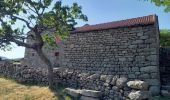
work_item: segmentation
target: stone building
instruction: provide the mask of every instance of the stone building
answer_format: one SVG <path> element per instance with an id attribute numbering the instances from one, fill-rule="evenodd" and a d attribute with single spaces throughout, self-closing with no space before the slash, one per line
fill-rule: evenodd
<path id="1" fill-rule="evenodd" d="M 96 73 L 110 75 L 115 75 L 124 76 L 130 79 L 141 79 L 150 83 L 153 85 L 160 85 L 159 64 L 159 33 L 158 20 L 156 14 L 147 16 L 118 21 L 93 25 L 87 25 L 80 27 L 76 28 L 74 31 L 70 32 L 69 38 L 61 44 L 60 43 L 60 48 L 54 50 L 50 50 L 44 49 L 44 51 L 55 67 L 59 67 L 66 68 L 73 70 L 77 70 L 81 72 L 90 73 Z M 25 62 L 28 66 L 35 67 L 43 67 L 45 66 L 34 51 L 30 49 L 26 49 L 25 54 Z M 30 42 L 33 40 L 29 40 L 26 42 Z"/>

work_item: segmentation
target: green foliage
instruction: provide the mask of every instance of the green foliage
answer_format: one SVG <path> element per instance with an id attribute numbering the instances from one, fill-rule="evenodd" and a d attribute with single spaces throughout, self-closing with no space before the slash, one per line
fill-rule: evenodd
<path id="1" fill-rule="evenodd" d="M 29 48 L 33 47 L 25 43 L 25 39 L 28 39 L 27 34 L 25 30 L 33 32 L 34 34 L 32 35 L 35 41 L 40 41 L 41 37 L 42 38 L 44 43 L 49 45 L 51 46 L 55 46 L 54 44 L 55 42 L 54 37 L 59 36 L 63 39 L 65 39 L 69 34 L 69 33 L 74 27 L 77 24 L 76 21 L 78 19 L 85 21 L 87 21 L 87 16 L 83 14 L 81 10 L 82 8 L 77 3 L 73 3 L 71 6 L 65 5 L 63 5 L 61 0 L 57 1 L 58 0 L 2 0 L 4 1 L 0 1 L 0 49 L 8 47 L 13 42 L 19 45 L 20 46 L 31 47 Z M 36 28 L 40 28 L 40 31 L 35 31 Z M 45 32 L 45 35 L 38 35 L 40 34 L 44 34 Z M 18 23 L 22 23 L 19 26 Z M 52 36 L 48 34 L 52 34 L 54 36 Z M 13 27 L 11 26 L 15 26 L 15 28 Z M 49 30 L 49 32 L 46 31 Z"/>
<path id="2" fill-rule="evenodd" d="M 153 2 L 156 6 L 164 6 L 165 7 L 164 11 L 166 12 L 170 12 L 170 0 L 149 0 L 149 1 Z M 144 0 L 147 1 L 148 1 L 148 0 Z"/>
<path id="3" fill-rule="evenodd" d="M 162 29 L 161 31 L 160 29 L 160 46 L 163 47 L 169 47 L 170 45 L 170 30 L 166 29 Z"/>

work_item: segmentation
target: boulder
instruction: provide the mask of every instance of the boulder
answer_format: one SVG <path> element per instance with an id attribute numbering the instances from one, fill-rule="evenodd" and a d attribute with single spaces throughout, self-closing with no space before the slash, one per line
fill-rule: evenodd
<path id="1" fill-rule="evenodd" d="M 148 83 L 143 81 L 137 80 L 133 81 L 131 81 L 127 82 L 127 86 L 133 89 L 144 90 L 148 90 L 149 85 L 148 84 Z"/>
<path id="2" fill-rule="evenodd" d="M 101 97 L 101 92 L 100 91 L 90 90 L 83 89 L 81 92 L 82 95 L 85 96 L 97 98 Z"/>
<path id="3" fill-rule="evenodd" d="M 152 96 L 158 96 L 160 92 L 160 86 L 152 86 L 149 88 L 149 92 L 150 92 Z"/>
<path id="4" fill-rule="evenodd" d="M 142 100 L 150 98 L 149 97 L 149 92 L 147 91 L 134 91 L 130 92 L 128 96 L 130 99 L 131 100 Z"/>
<path id="5" fill-rule="evenodd" d="M 126 84 L 126 82 L 129 80 L 127 78 L 123 77 L 119 78 L 118 78 L 116 82 L 116 86 L 119 88 L 123 88 Z"/>
<path id="6" fill-rule="evenodd" d="M 78 90 L 69 88 L 65 88 L 64 91 L 65 93 L 73 97 L 77 98 L 81 96 L 81 94 L 82 90 Z"/>

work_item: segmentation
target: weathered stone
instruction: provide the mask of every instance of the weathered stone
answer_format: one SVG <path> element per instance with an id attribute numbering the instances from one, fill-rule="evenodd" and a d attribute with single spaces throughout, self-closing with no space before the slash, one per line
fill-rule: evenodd
<path id="1" fill-rule="evenodd" d="M 105 81 L 107 77 L 107 75 L 101 75 L 100 78 L 100 80 Z"/>
<path id="2" fill-rule="evenodd" d="M 136 80 L 135 81 L 131 81 L 127 82 L 127 86 L 133 89 L 144 90 L 148 90 L 148 85 L 149 87 L 148 83 L 144 82 L 145 81 Z"/>
<path id="3" fill-rule="evenodd" d="M 80 100 L 100 100 L 100 98 L 96 98 L 84 96 L 82 96 L 81 95 Z"/>
<path id="4" fill-rule="evenodd" d="M 160 94 L 160 86 L 152 86 L 149 88 L 149 92 L 150 92 L 152 96 L 156 96 Z"/>
<path id="5" fill-rule="evenodd" d="M 146 82 L 150 85 L 154 85 L 159 86 L 160 84 L 160 80 L 156 79 L 145 79 Z"/>
<path id="6" fill-rule="evenodd" d="M 114 76 L 112 79 L 111 83 L 109 84 L 113 85 L 116 85 L 116 82 L 119 77 L 118 76 Z"/>
<path id="7" fill-rule="evenodd" d="M 148 60 L 151 61 L 157 61 L 158 57 L 157 59 L 157 55 L 151 55 L 145 58 Z"/>
<path id="8" fill-rule="evenodd" d="M 81 92 L 81 93 L 83 96 L 94 97 L 98 97 L 96 98 L 101 97 L 101 92 L 100 91 L 90 90 L 83 89 Z"/>
<path id="9" fill-rule="evenodd" d="M 95 80 L 95 79 L 99 79 L 100 77 L 100 75 L 98 74 L 94 74 L 90 76 L 89 75 L 88 79 Z"/>
<path id="10" fill-rule="evenodd" d="M 141 67 L 140 70 L 142 72 L 158 72 L 158 70 L 157 66 L 148 66 L 146 67 Z"/>
<path id="11" fill-rule="evenodd" d="M 137 77 L 144 79 L 149 79 L 150 77 L 150 75 L 148 74 L 142 74 Z"/>
<path id="12" fill-rule="evenodd" d="M 106 79 L 106 83 L 109 83 L 109 85 L 111 81 L 113 76 L 112 75 L 108 75 Z"/>
<path id="13" fill-rule="evenodd" d="M 170 92 L 167 90 L 161 90 L 161 92 L 162 96 L 169 97 L 170 97 Z"/>
<path id="14" fill-rule="evenodd" d="M 119 78 L 118 78 L 116 82 L 116 86 L 120 88 L 122 88 L 127 84 L 125 83 L 129 80 L 127 78 L 123 77 Z"/>
<path id="15" fill-rule="evenodd" d="M 113 85 L 112 90 L 117 91 L 120 89 L 116 86 L 114 86 Z"/>
<path id="16" fill-rule="evenodd" d="M 81 96 L 82 90 L 77 90 L 70 88 L 65 88 L 64 91 L 65 93 L 73 97 L 77 98 Z"/>
<path id="17" fill-rule="evenodd" d="M 147 91 L 133 91 L 131 92 L 130 92 L 128 96 L 130 99 L 131 100 L 142 100 L 147 99 L 151 96 L 149 96 L 149 92 Z"/>

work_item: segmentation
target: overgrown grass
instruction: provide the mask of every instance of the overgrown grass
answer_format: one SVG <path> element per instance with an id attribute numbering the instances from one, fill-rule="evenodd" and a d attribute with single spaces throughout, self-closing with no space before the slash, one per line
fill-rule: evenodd
<path id="1" fill-rule="evenodd" d="M 0 100 L 71 100 L 71 98 L 69 96 L 65 95 L 63 91 L 64 87 L 63 86 L 59 86 L 59 87 L 52 91 L 47 87 L 45 86 L 26 85 L 20 84 L 14 81 L 15 80 L 8 79 L 1 77 L 0 78 Z"/>

